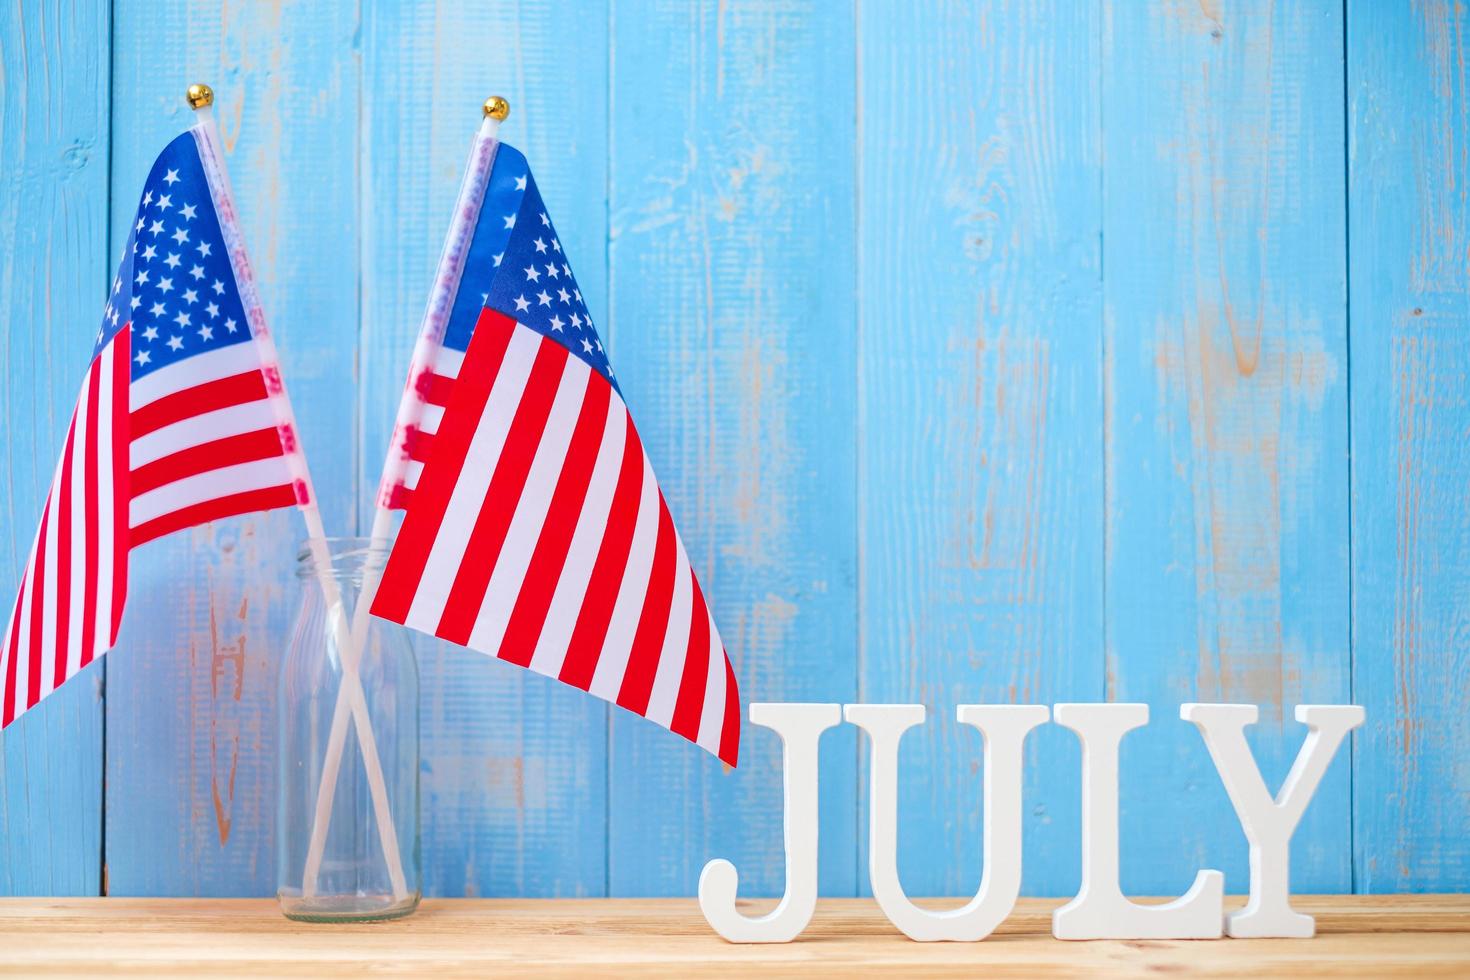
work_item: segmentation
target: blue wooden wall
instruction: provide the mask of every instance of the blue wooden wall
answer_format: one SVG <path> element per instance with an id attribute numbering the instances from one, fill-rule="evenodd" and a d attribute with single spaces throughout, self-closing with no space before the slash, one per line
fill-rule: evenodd
<path id="1" fill-rule="evenodd" d="M 923 701 L 931 721 L 905 741 L 900 868 L 912 893 L 969 893 L 980 880 L 978 737 L 952 720 L 960 701 L 1146 700 L 1154 721 L 1123 744 L 1124 887 L 1177 894 L 1206 863 L 1245 888 L 1245 844 L 1197 734 L 1176 717 L 1181 700 L 1247 700 L 1264 706 L 1252 742 L 1270 781 L 1284 776 L 1301 738 L 1294 703 L 1357 701 L 1370 720 L 1329 772 L 1293 849 L 1300 891 L 1470 890 L 1470 508 L 1470 96 L 1464 71 L 1470 12 L 1449 0 L 1154 3 L 605 0 L 211 5 L 181 0 L 23 0 L 0 9 L 0 403 L 0 595 L 14 589 L 141 178 L 163 140 L 188 124 L 184 85 L 212 82 L 240 206 L 331 530 L 363 530 L 405 365 L 481 99 L 501 92 L 515 107 L 503 135 L 532 159 L 731 651 L 746 700 Z M 263 894 L 273 890 L 274 669 L 294 602 L 295 515 L 273 514 L 203 527 L 139 551 L 121 645 L 0 737 L 0 893 Z M 769 732 L 748 730 L 735 774 L 669 735 L 526 671 L 424 641 L 424 867 L 430 892 L 455 895 L 690 894 L 707 858 L 735 858 L 751 895 L 781 888 L 778 746 Z M 1026 790 L 1025 889 L 1065 895 L 1078 885 L 1077 748 L 1052 725 L 1033 736 Z M 846 727 L 824 739 L 821 886 L 831 895 L 865 890 L 864 747 Z"/>

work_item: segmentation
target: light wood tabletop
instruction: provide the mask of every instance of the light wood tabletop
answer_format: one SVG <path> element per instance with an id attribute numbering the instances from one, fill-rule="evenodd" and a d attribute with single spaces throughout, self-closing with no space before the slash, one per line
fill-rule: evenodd
<path id="1" fill-rule="evenodd" d="M 1311 940 L 1130 941 L 1061 942 L 1048 933 L 1053 900 L 1024 899 L 997 934 L 979 943 L 915 943 L 898 934 L 870 899 L 823 900 L 803 937 L 788 945 L 731 945 L 711 933 L 693 900 L 577 900 L 431 899 L 408 920 L 360 925 L 307 925 L 284 920 L 272 899 L 0 899 L 0 972 L 49 976 L 115 974 L 178 975 L 343 976 L 387 972 L 444 975 L 594 975 L 602 977 L 778 976 L 796 974 L 845 976 L 1084 976 L 1137 974 L 1470 977 L 1470 895 L 1381 897 L 1303 896 L 1293 902 L 1317 917 L 1318 936 Z M 770 905 L 751 902 L 747 913 Z"/>

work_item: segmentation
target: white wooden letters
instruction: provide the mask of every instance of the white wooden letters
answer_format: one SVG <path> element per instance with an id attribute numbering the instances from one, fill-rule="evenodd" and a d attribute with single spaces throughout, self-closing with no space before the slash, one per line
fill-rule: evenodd
<path id="1" fill-rule="evenodd" d="M 1028 733 L 1052 716 L 1044 705 L 960 705 L 958 720 L 977 729 L 983 738 L 984 806 L 983 877 L 977 894 L 961 908 L 943 912 L 921 909 L 908 899 L 899 880 L 897 863 L 899 743 L 904 733 L 926 719 L 923 705 L 751 704 L 750 722 L 776 731 L 783 743 L 787 888 L 778 906 L 768 915 L 750 919 L 735 910 L 738 874 L 732 863 L 719 858 L 706 865 L 699 882 L 699 905 L 713 929 L 731 942 L 787 942 L 799 935 L 809 922 L 817 900 L 819 743 L 821 734 L 845 719 L 865 731 L 870 746 L 869 875 L 875 899 L 894 925 L 915 941 L 976 941 L 989 935 L 1012 911 L 1021 886 L 1023 746 Z M 1119 883 L 1118 828 L 1119 745 L 1125 733 L 1147 725 L 1148 707 L 1142 704 L 1058 704 L 1054 721 L 1074 732 L 1082 744 L 1082 883 L 1078 895 L 1054 914 L 1053 933 L 1059 939 L 1138 939 L 1246 937 L 1310 937 L 1315 929 L 1312 918 L 1290 909 L 1288 844 L 1343 738 L 1365 720 L 1363 708 L 1350 705 L 1301 705 L 1294 716 L 1310 730 L 1281 791 L 1273 797 L 1263 782 L 1243 730 L 1259 716 L 1253 704 L 1183 704 L 1179 714 L 1198 728 L 1239 819 L 1250 849 L 1249 902 L 1241 912 L 1223 915 L 1223 873 L 1204 868 L 1184 896 L 1160 907 L 1140 905 L 1123 896 Z"/>

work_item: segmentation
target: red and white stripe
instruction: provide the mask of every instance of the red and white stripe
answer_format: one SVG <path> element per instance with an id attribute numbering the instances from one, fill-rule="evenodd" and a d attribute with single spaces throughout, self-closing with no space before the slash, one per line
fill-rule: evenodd
<path id="1" fill-rule="evenodd" d="M 130 523 L 133 547 L 177 530 L 227 516 L 305 503 L 304 488 L 294 478 L 287 456 L 295 451 L 294 433 L 280 424 L 281 415 L 272 400 L 283 396 L 269 380 L 275 375 L 262 369 L 261 353 L 254 342 L 244 342 L 195 355 L 139 378 L 131 387 Z"/>
<path id="2" fill-rule="evenodd" d="M 284 397 L 254 342 L 245 342 L 184 359 L 130 382 L 130 326 L 97 353 L 82 387 L 0 652 L 0 727 L 4 727 L 115 643 L 126 596 L 128 550 L 171 532 L 222 517 L 303 503 L 304 487 L 293 478 L 287 455 L 296 452 L 293 434 L 279 426 L 273 399 Z"/>
<path id="3" fill-rule="evenodd" d="M 127 495 L 127 456 L 125 448 L 129 369 L 128 335 L 124 330 L 94 359 L 81 390 L 0 651 L 0 677 L 4 677 L 0 703 L 0 728 L 5 726 L 110 647 L 115 639 L 126 591 Z"/>
<path id="4" fill-rule="evenodd" d="M 455 380 L 459 375 L 465 354 L 439 345 L 432 353 L 430 362 L 415 374 L 400 406 L 400 415 L 412 420 L 396 426 L 394 450 L 384 474 L 384 485 L 379 495 L 383 505 L 390 509 L 407 509 L 438 431 Z"/>
<path id="5" fill-rule="evenodd" d="M 434 376 L 454 380 L 430 434 L 435 450 L 404 485 L 413 499 L 373 603 L 373 613 L 559 679 L 656 721 L 735 765 L 738 752 L 739 710 L 733 671 L 624 403 L 610 383 L 562 345 L 488 308 L 482 314 L 462 363 Z"/>

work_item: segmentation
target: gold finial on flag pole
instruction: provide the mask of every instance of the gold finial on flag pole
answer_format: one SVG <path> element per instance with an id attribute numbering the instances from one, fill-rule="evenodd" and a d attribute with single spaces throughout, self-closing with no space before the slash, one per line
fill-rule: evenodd
<path id="1" fill-rule="evenodd" d="M 483 103 L 483 116 L 502 122 L 508 117 L 510 110 L 509 102 L 501 96 L 492 96 Z"/>
<path id="2" fill-rule="evenodd" d="M 211 106 L 214 100 L 214 93 L 209 85 L 202 83 L 196 83 L 189 86 L 186 93 L 186 100 L 191 108 L 197 110 Z"/>

